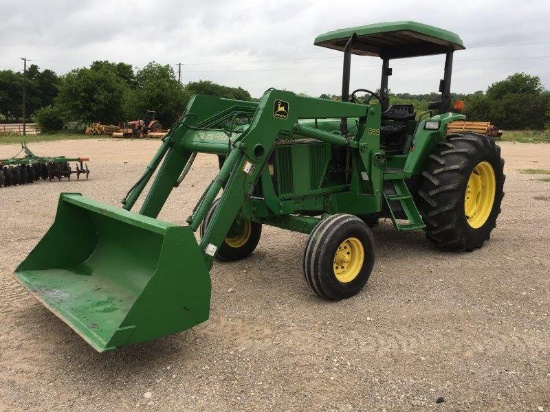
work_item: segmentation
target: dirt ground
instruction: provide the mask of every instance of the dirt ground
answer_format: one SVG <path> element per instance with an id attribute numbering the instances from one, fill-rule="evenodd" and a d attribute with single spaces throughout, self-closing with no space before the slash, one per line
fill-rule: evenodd
<path id="1" fill-rule="evenodd" d="M 99 354 L 39 303 L 10 275 L 52 224 L 60 192 L 75 192 L 115 206 L 138 178 L 160 142 L 100 139 L 29 144 L 33 152 L 44 155 L 90 156 L 90 180 L 43 182 L 0 190 L 0 411 L 113 411 L 132 410 L 185 411 L 285 411 L 296 410 L 329 411 L 437 410 L 446 411 L 550 411 L 550 183 L 538 180 L 541 176 L 522 174 L 518 169 L 533 168 L 550 169 L 550 145 L 501 143 L 507 177 L 501 215 L 491 239 L 482 249 L 465 254 L 447 253 L 434 249 L 421 232 L 397 234 L 388 220 L 374 229 L 377 258 L 368 286 L 358 296 L 338 303 L 322 301 L 309 289 L 302 275 L 301 262 L 307 236 L 267 227 L 255 253 L 245 261 L 215 264 L 212 270 L 212 295 L 210 320 L 190 330 L 147 343 Z M 199 156 L 186 182 L 174 192 L 159 217 L 183 225 L 199 195 L 216 171 L 216 158 Z M 0 158 L 12 156 L 19 150 L 17 145 L 1 145 Z"/>

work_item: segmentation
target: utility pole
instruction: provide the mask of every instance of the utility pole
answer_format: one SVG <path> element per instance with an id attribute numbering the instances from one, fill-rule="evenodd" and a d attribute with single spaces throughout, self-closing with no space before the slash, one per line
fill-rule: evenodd
<path id="1" fill-rule="evenodd" d="M 178 63 L 178 81 L 181 85 L 181 69 L 182 63 Z"/>
<path id="2" fill-rule="evenodd" d="M 27 58 L 23 57 L 24 58 L 20 58 L 24 61 L 23 83 L 23 103 L 22 107 L 23 115 L 23 136 L 26 136 L 26 70 Z"/>

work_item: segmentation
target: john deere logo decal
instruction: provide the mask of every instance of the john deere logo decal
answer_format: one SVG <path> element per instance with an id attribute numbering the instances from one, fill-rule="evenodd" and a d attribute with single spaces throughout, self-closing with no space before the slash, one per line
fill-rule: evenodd
<path id="1" fill-rule="evenodd" d="M 285 101 L 280 100 L 276 100 L 274 104 L 274 117 L 282 119 L 286 119 L 288 118 L 289 108 L 289 103 Z"/>

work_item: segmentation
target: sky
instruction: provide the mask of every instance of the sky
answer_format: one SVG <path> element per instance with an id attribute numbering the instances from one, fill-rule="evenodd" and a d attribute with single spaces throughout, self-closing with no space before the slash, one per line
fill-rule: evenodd
<path id="1" fill-rule="evenodd" d="M 400 0 L 329 1 L 325 0 L 258 0 L 254 1 L 214 0 L 78 0 L 2 0 L 0 8 L 0 70 L 23 71 L 23 56 L 29 65 L 36 64 L 41 70 L 50 69 L 61 75 L 77 68 L 88 67 L 95 60 L 129 63 L 137 70 L 152 61 L 173 66 L 176 76 L 181 62 L 181 82 L 207 80 L 233 87 L 242 87 L 258 98 L 270 87 L 313 95 L 340 93 L 342 72 L 342 53 L 313 45 L 315 36 L 329 31 L 374 23 L 410 20 L 441 27 L 460 35 L 467 49 L 455 52 L 452 91 L 459 93 L 485 92 L 488 86 L 517 72 L 538 76 L 546 89 L 550 89 L 550 0 L 524 0 L 520 2 L 505 0 L 470 0 L 437 2 Z M 393 93 L 434 93 L 443 75 L 444 56 L 394 60 L 389 87 Z M 380 86 L 380 58 L 352 56 L 351 89 L 364 88 L 375 90 Z"/>

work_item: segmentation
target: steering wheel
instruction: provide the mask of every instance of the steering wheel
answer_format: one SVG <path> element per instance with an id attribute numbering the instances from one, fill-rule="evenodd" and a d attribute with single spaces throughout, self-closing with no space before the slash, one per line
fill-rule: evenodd
<path id="1" fill-rule="evenodd" d="M 367 89 L 356 89 L 351 93 L 349 101 L 353 103 L 359 103 L 359 102 L 356 96 L 356 93 L 361 92 L 368 93 L 369 95 L 368 99 L 364 100 L 364 104 L 369 104 L 369 103 L 372 98 L 373 97 L 377 99 L 382 106 L 383 104 L 381 97 L 377 94 Z"/>

